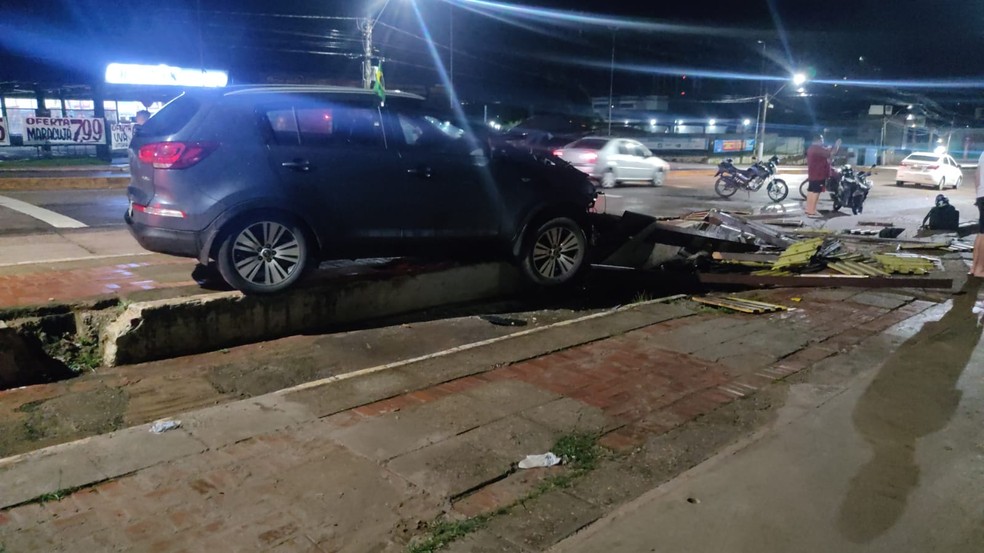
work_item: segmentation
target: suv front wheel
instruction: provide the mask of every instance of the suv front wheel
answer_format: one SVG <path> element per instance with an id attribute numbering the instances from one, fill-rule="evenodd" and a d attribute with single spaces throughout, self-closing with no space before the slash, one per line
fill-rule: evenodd
<path id="1" fill-rule="evenodd" d="M 524 243 L 520 265 L 525 276 L 535 284 L 542 286 L 554 286 L 566 283 L 573 279 L 581 269 L 586 256 L 587 240 L 584 230 L 576 221 L 566 217 L 556 217 L 531 228 L 532 232 L 528 233 Z"/>
<path id="2" fill-rule="evenodd" d="M 281 291 L 295 283 L 301 276 L 308 261 L 309 249 L 303 232 L 297 224 L 279 217 L 263 217 L 244 220 L 233 224 L 222 243 L 218 253 L 218 268 L 223 278 L 233 287 L 247 294 L 267 294 Z"/>

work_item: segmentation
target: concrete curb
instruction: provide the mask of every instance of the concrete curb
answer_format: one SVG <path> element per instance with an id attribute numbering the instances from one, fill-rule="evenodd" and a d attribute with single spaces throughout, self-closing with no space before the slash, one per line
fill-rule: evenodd
<path id="1" fill-rule="evenodd" d="M 224 292 L 182 298 L 133 303 L 102 329 L 103 361 L 106 366 L 116 366 L 209 351 L 323 329 L 336 325 L 369 320 L 437 307 L 505 296 L 519 291 L 524 284 L 516 269 L 508 264 L 484 263 L 413 275 L 374 280 L 341 281 L 329 279 L 313 280 L 285 293 L 272 296 L 245 296 L 238 292 Z"/>
<path id="2" fill-rule="evenodd" d="M 116 177 L 0 177 L 0 190 L 50 190 L 73 189 L 125 189 L 130 183 L 129 175 Z"/>
<path id="3" fill-rule="evenodd" d="M 0 505 L 1 510 L 31 501 L 47 493 L 92 485 L 130 474 L 152 466 L 223 447 L 253 437 L 271 433 L 364 405 L 561 350 L 592 342 L 669 320 L 694 315 L 685 305 L 664 305 L 673 297 L 637 304 L 462 346 L 420 357 L 361 370 L 247 399 L 176 415 L 183 425 L 162 435 L 149 432 L 150 423 L 0 459 L 0 477 L 4 482 Z M 512 342 L 510 348 L 484 349 L 504 341 Z"/>

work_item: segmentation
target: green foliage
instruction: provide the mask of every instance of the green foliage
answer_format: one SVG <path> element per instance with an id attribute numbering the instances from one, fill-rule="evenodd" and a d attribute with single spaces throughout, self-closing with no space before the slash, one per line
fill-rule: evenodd
<path id="1" fill-rule="evenodd" d="M 433 553 L 438 551 L 457 540 L 484 526 L 490 519 L 501 511 L 507 513 L 507 509 L 501 509 L 493 514 L 480 515 L 460 521 L 438 521 L 429 525 L 430 534 L 424 539 L 413 544 L 407 549 L 407 553 Z"/>

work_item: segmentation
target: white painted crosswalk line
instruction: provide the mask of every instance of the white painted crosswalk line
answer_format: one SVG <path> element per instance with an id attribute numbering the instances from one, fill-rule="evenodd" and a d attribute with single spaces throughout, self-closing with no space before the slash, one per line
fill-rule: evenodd
<path id="1" fill-rule="evenodd" d="M 77 220 L 31 204 L 20 200 L 4 196 L 0 196 L 0 205 L 42 221 L 56 228 L 85 228 L 87 225 Z"/>

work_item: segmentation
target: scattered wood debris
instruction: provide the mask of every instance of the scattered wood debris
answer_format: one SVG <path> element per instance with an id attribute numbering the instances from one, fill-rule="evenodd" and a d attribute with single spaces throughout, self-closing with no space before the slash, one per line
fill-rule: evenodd
<path id="1" fill-rule="evenodd" d="M 788 310 L 785 306 L 756 301 L 732 296 L 722 298 L 716 297 L 695 297 L 690 298 L 695 302 L 733 310 L 745 313 L 756 314 Z"/>

